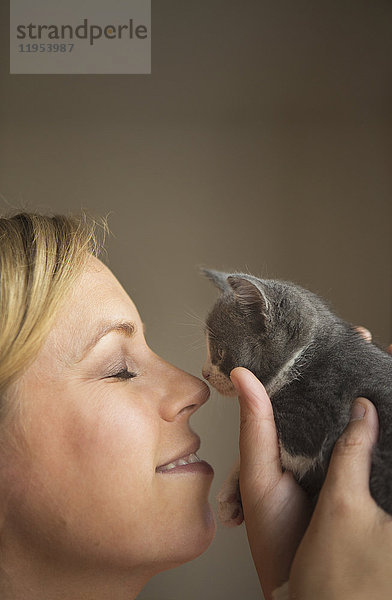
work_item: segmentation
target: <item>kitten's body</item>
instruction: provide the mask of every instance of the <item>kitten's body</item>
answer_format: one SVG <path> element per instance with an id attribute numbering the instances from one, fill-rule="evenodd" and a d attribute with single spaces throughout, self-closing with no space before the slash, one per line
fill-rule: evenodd
<path id="1" fill-rule="evenodd" d="M 228 376 L 235 366 L 247 367 L 263 382 L 271 398 L 280 445 L 282 465 L 293 472 L 297 480 L 315 501 L 325 477 L 333 446 L 348 423 L 352 404 L 356 397 L 362 396 L 370 399 L 377 408 L 380 426 L 378 443 L 373 452 L 370 485 L 371 494 L 383 509 L 392 515 L 392 357 L 364 339 L 352 326 L 335 316 L 319 297 L 291 283 L 269 280 L 261 280 L 246 274 L 230 275 L 213 271 L 204 271 L 223 291 L 207 318 L 209 357 L 203 371 L 209 382 L 226 395 L 236 395 Z"/>
<path id="2" fill-rule="evenodd" d="M 317 497 L 324 479 L 334 444 L 347 425 L 353 400 L 360 396 L 370 399 L 377 408 L 380 424 L 380 431 L 378 444 L 373 453 L 370 487 L 372 494 L 377 502 L 383 509 L 392 514 L 392 358 L 387 354 L 365 340 L 347 324 L 341 322 L 338 335 L 326 336 L 311 348 L 308 357 L 304 357 L 302 366 L 294 367 L 293 379 L 272 395 L 274 412 L 279 438 L 283 447 L 282 458 L 285 467 L 292 470 L 301 484 L 313 498 Z M 312 460 L 307 462 L 304 458 Z"/>

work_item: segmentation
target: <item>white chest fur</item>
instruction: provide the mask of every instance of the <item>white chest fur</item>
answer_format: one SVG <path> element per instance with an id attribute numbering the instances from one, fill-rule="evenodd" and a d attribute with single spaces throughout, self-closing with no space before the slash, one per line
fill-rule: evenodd
<path id="1" fill-rule="evenodd" d="M 313 468 L 318 462 L 318 457 L 312 458 L 300 455 L 293 456 L 286 451 L 280 442 L 280 454 L 282 466 L 287 470 L 292 472 L 300 479 L 304 476 L 306 472 Z"/>

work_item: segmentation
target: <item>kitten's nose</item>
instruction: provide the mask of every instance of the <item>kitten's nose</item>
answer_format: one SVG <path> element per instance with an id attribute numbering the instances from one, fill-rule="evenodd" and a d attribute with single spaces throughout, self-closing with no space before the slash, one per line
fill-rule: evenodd
<path id="1" fill-rule="evenodd" d="M 203 366 L 202 370 L 202 374 L 205 379 L 208 380 L 210 376 L 210 373 L 208 369 L 207 368 Z"/>

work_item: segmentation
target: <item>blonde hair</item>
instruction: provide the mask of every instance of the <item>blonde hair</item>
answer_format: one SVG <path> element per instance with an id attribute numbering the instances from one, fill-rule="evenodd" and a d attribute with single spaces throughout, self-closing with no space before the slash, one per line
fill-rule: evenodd
<path id="1" fill-rule="evenodd" d="M 10 216 L 0 217 L 0 424 L 7 410 L 6 393 L 10 385 L 36 357 L 54 322 L 58 310 L 75 280 L 81 272 L 90 253 L 98 257 L 108 230 L 106 220 L 102 219 L 98 222 L 84 213 L 79 216 L 66 216 L 60 215 L 48 216 L 24 212 Z M 97 233 L 97 224 L 103 234 L 101 242 Z"/>

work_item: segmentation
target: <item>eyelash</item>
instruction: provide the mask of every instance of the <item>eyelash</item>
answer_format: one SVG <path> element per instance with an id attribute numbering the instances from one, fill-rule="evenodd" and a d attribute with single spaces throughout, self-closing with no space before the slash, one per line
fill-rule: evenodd
<path id="1" fill-rule="evenodd" d="M 138 374 L 129 371 L 126 369 L 124 369 L 119 372 L 115 374 L 108 377 L 109 378 L 113 378 L 122 380 L 126 380 L 134 378 Z"/>

